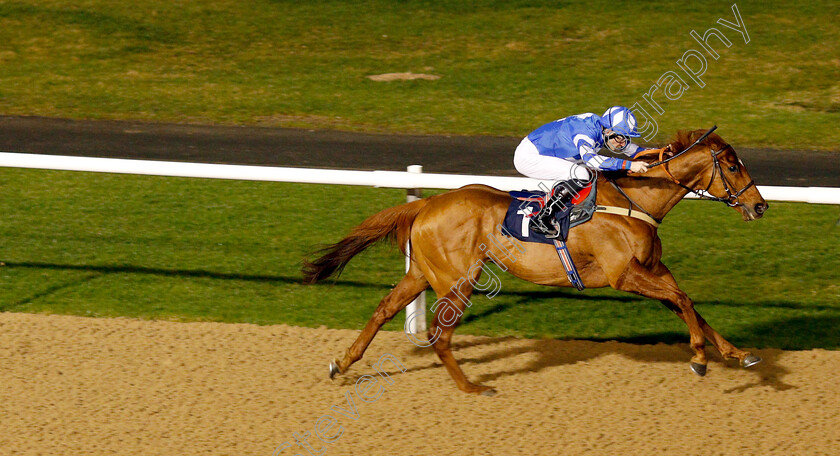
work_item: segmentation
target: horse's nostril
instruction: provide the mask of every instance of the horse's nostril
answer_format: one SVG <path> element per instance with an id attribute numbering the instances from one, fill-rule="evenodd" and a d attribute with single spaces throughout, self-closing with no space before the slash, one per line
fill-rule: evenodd
<path id="1" fill-rule="evenodd" d="M 766 203 L 757 203 L 754 208 L 755 212 L 759 215 L 761 215 L 767 210 L 768 206 Z"/>

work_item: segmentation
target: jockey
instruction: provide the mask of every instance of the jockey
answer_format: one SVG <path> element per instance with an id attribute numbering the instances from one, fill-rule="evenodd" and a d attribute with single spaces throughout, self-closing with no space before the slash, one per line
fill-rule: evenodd
<path id="1" fill-rule="evenodd" d="M 517 171 L 526 176 L 537 179 L 555 181 L 549 200 L 540 212 L 532 219 L 534 227 L 548 238 L 555 238 L 560 234 L 553 217 L 557 205 L 560 210 L 571 204 L 572 198 L 593 179 L 593 173 L 588 168 L 599 170 L 627 170 L 631 173 L 644 173 L 648 170 L 647 163 L 602 156 L 597 153 L 605 146 L 608 150 L 634 158 L 642 151 L 647 149 L 631 143 L 631 138 L 640 136 L 636 128 L 636 118 L 627 107 L 615 106 L 608 109 L 603 116 L 587 113 L 563 118 L 539 127 L 524 138 L 515 151 L 514 164 Z"/>

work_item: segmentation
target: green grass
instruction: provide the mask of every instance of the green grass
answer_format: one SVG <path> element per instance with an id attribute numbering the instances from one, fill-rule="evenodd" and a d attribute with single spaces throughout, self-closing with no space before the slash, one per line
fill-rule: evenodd
<path id="1" fill-rule="evenodd" d="M 370 214 L 405 201 L 404 191 L 351 187 L 185 179 L 32 170 L 0 169 L 0 240 L 0 311 L 49 313 L 189 321 L 208 321 L 362 328 L 379 300 L 402 275 L 405 260 L 390 246 L 377 246 L 354 259 L 338 282 L 307 286 L 300 285 L 299 261 L 320 243 L 334 242 Z M 752 347 L 813 348 L 840 348 L 840 286 L 838 282 L 840 235 L 838 207 L 774 202 L 765 219 L 745 224 L 734 211 L 716 203 L 685 201 L 670 214 L 661 229 L 666 262 L 709 322 L 736 343 Z M 575 291 L 540 287 L 502 273 L 502 293 L 493 299 L 476 296 L 459 332 L 497 336 L 609 339 L 643 342 L 688 341 L 684 324 L 657 302 L 610 290 Z M 401 330 L 402 313 L 387 329 Z"/>
<path id="2" fill-rule="evenodd" d="M 840 150 L 840 118 L 840 31 L 830 19 L 840 15 L 839 3 L 825 0 L 767 8 L 766 2 L 744 1 L 737 3 L 751 39 L 747 45 L 738 34 L 716 24 L 718 18 L 733 20 L 729 2 L 609 2 L 315 1 L 193 2 L 105 0 L 0 2 L 0 114 L 55 117 L 308 127 L 408 133 L 483 134 L 521 136 L 542 123 L 566 115 L 635 102 L 687 50 L 698 46 L 688 35 L 717 25 L 734 43 L 708 64 L 702 90 L 694 84 L 678 101 L 657 98 L 667 113 L 658 117 L 661 141 L 676 129 L 721 125 L 727 139 L 738 145 Z M 400 277 L 403 260 L 392 248 L 377 247 L 355 259 L 338 283 L 305 287 L 299 284 L 299 261 L 320 242 L 333 242 L 369 214 L 404 201 L 404 192 L 394 190 L 83 174 L 2 169 L 0 211 L 0 310 L 88 315 L 361 328 L 378 301 Z M 679 204 L 661 229 L 667 263 L 706 318 L 736 344 L 793 348 L 840 348 L 839 228 L 837 207 L 775 203 L 765 219 L 748 225 L 721 205 L 693 201 Z M 460 332 L 476 334 L 671 342 L 688 340 L 684 325 L 658 303 L 609 290 L 574 291 L 542 288 L 503 274 L 503 292 L 493 300 L 477 296 Z M 436 81 L 372 82 L 367 75 L 408 71 L 442 76 Z"/>
<path id="3" fill-rule="evenodd" d="M 748 44 L 735 32 L 715 23 L 720 18 L 735 21 L 728 2 L 621 2 L 593 0 L 569 2 L 511 1 L 306 1 L 259 0 L 245 3 L 228 0 L 194 2 L 107 0 L 42 0 L 37 2 L 7 1 L 0 2 L 0 113 L 4 115 L 37 115 L 55 117 L 291 126 L 413 133 L 479 134 L 522 136 L 540 124 L 572 113 L 601 112 L 609 105 L 635 103 L 665 71 L 679 71 L 675 63 L 686 50 L 699 47 L 688 34 L 717 26 L 734 43 L 728 49 L 716 43 L 721 58 L 709 61 L 702 90 L 694 82 L 678 101 L 667 101 L 660 90 L 655 97 L 666 111 L 658 118 L 661 142 L 678 128 L 702 128 L 717 123 L 730 141 L 738 145 L 840 150 L 840 114 L 839 30 L 832 18 L 840 16 L 840 3 L 832 0 L 780 3 L 744 0 L 737 3 L 751 40 Z M 442 76 L 436 81 L 372 82 L 368 75 L 406 71 Z"/>

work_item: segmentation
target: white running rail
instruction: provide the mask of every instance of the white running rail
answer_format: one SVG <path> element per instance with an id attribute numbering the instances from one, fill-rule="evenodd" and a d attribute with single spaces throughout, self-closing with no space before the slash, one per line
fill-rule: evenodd
<path id="1" fill-rule="evenodd" d="M 553 182 L 527 178 L 494 176 L 445 174 L 386 171 L 364 171 L 213 164 L 66 156 L 0 152 L 0 167 L 9 167 L 164 176 L 322 184 L 353 185 L 389 188 L 418 189 L 452 189 L 475 183 L 488 185 L 504 191 L 539 188 L 541 182 L 548 188 Z M 798 187 L 758 186 L 759 191 L 765 199 L 773 201 L 803 202 L 817 204 L 840 204 L 840 187 Z"/>

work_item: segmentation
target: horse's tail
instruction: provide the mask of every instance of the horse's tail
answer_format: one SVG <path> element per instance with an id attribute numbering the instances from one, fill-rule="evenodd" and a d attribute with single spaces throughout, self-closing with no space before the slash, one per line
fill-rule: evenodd
<path id="1" fill-rule="evenodd" d="M 302 269 L 304 284 L 311 284 L 327 278 L 335 274 L 340 275 L 347 263 L 356 255 L 375 243 L 386 238 L 397 243 L 401 251 L 405 252 L 406 244 L 409 238 L 411 227 L 418 213 L 425 205 L 427 200 L 423 199 L 384 210 L 368 218 L 355 228 L 343 239 L 337 243 L 329 245 L 315 252 L 323 255 L 313 261 L 304 260 Z"/>

